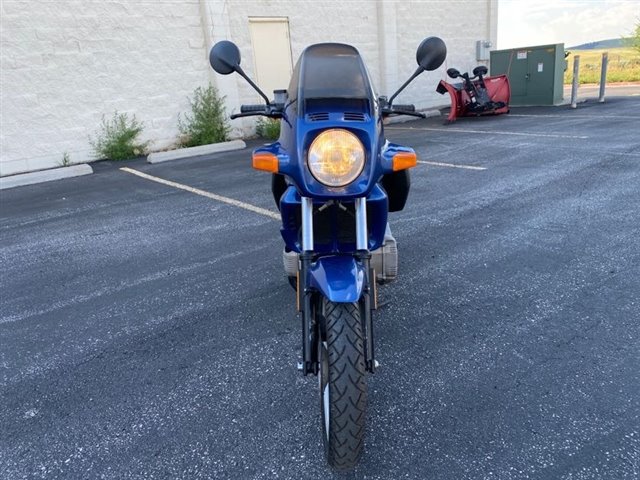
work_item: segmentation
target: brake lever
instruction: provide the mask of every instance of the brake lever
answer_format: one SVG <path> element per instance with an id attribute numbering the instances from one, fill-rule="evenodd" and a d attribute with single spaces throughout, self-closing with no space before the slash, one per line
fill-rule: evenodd
<path id="1" fill-rule="evenodd" d="M 234 114 L 231 114 L 229 118 L 232 120 L 239 118 L 254 116 L 265 116 L 271 118 L 278 119 L 283 118 L 283 112 L 278 110 L 270 111 L 265 110 L 265 111 L 250 112 Z"/>
<path id="2" fill-rule="evenodd" d="M 417 112 L 413 112 L 383 108 L 382 111 L 382 116 L 385 117 L 393 115 L 403 115 L 412 116 L 420 118 L 427 118 L 425 114 Z"/>
<path id="3" fill-rule="evenodd" d="M 401 111 L 397 110 L 392 112 L 395 114 L 402 115 L 412 116 L 420 118 L 427 118 L 425 114 L 417 112 L 413 112 Z"/>

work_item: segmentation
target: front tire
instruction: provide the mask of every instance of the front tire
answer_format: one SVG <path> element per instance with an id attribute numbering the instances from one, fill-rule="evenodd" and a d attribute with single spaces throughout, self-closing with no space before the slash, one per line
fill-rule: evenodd
<path id="1" fill-rule="evenodd" d="M 363 450 L 367 399 L 367 391 L 365 377 L 364 341 L 359 307 L 357 303 L 350 304 L 336 303 L 323 299 L 324 325 L 324 335 L 320 335 L 319 348 L 320 371 L 319 376 L 323 441 L 327 461 L 332 468 L 341 471 L 352 469 L 357 463 Z"/>

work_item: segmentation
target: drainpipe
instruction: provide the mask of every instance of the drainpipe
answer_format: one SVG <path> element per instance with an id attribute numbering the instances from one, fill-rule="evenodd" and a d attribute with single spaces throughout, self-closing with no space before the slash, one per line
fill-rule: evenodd
<path id="1" fill-rule="evenodd" d="M 205 42 L 205 58 L 203 61 L 209 62 L 209 52 L 212 46 L 217 42 L 223 40 L 233 40 L 231 33 L 228 8 L 227 2 L 219 0 L 200 0 L 201 23 L 202 23 Z M 219 75 L 209 68 L 210 78 L 211 83 L 216 87 L 220 96 L 225 97 L 225 105 L 227 114 L 234 112 L 239 112 L 241 104 L 238 83 L 240 78 L 237 74 L 225 75 Z M 242 128 L 236 126 L 230 133 L 231 138 L 242 138 L 243 134 Z"/>
<path id="2" fill-rule="evenodd" d="M 383 95 L 391 95 L 401 84 L 398 78 L 399 71 L 398 64 L 398 35 L 397 26 L 396 3 L 394 0 L 379 0 L 377 3 L 378 36 L 380 75 L 380 91 L 376 93 Z"/>

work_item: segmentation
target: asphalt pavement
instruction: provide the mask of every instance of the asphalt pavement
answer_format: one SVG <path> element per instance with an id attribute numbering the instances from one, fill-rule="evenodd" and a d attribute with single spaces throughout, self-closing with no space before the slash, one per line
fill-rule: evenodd
<path id="1" fill-rule="evenodd" d="M 370 404 L 365 452 L 361 463 L 351 475 L 334 475 L 325 465 L 322 451 L 317 380 L 295 370 L 301 347 L 294 293 L 284 278 L 278 222 L 264 212 L 247 210 L 247 204 L 275 212 L 267 175 L 250 169 L 248 150 L 153 165 L 139 161 L 94 164 L 95 175 L 1 191 L 0 246 L 0 479 L 96 479 L 329 479 L 636 479 L 640 472 L 640 96 L 608 97 L 604 105 L 589 101 L 573 111 L 567 107 L 513 108 L 509 116 L 465 119 L 445 127 L 443 117 L 392 125 L 387 131 L 388 139 L 415 147 L 422 162 L 412 173 L 412 189 L 406 209 L 390 217 L 400 252 L 400 279 L 379 289 L 383 305 L 374 315 L 379 372 L 368 378 Z M 225 204 L 224 197 L 245 203 Z"/>

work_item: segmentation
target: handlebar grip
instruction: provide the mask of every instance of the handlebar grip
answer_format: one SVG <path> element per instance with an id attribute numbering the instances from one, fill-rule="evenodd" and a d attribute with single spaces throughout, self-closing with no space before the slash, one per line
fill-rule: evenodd
<path id="1" fill-rule="evenodd" d="M 266 111 L 266 105 L 241 105 L 240 110 L 241 113 L 260 112 Z"/>
<path id="2" fill-rule="evenodd" d="M 415 105 L 411 104 L 407 104 L 403 105 L 401 104 L 393 104 L 393 110 L 403 111 L 408 112 L 415 112 Z"/>

